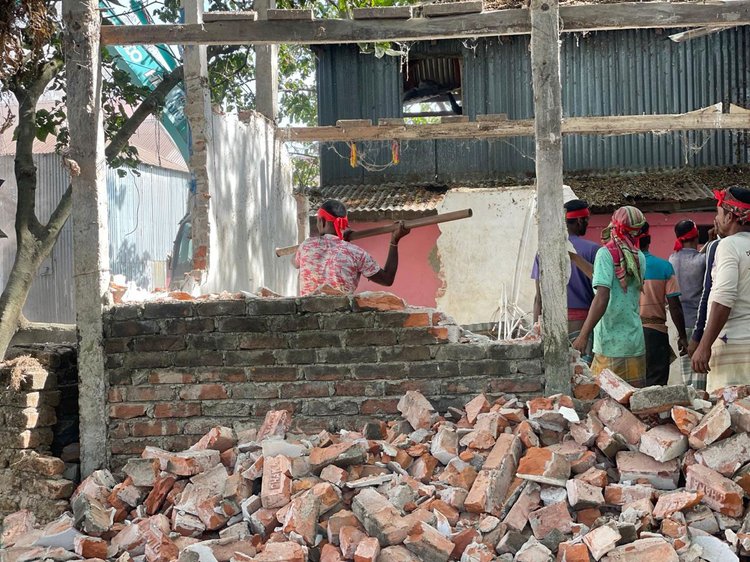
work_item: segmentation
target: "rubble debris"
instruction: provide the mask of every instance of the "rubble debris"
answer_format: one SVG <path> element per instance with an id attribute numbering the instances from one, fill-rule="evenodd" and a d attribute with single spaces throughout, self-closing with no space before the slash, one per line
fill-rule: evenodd
<path id="1" fill-rule="evenodd" d="M 711 402 L 691 389 L 634 389 L 609 372 L 596 378 L 598 394 L 591 391 L 592 380 L 579 374 L 590 408 L 559 395 L 522 402 L 508 394 L 491 402 L 484 394 L 443 417 L 418 391 L 409 391 L 398 404 L 405 420 L 366 426 L 362 430 L 302 436 L 289 433 L 293 421 L 287 412 L 270 411 L 260 431 L 243 433 L 239 439 L 230 428 L 214 428 L 188 451 L 173 453 L 149 447 L 124 466 L 125 479 L 118 482 L 108 471 L 97 471 L 80 484 L 71 499 L 71 513 L 41 528 L 24 510 L 5 518 L 2 558 L 11 562 L 64 561 L 81 557 L 122 562 L 413 562 L 424 561 L 495 562 L 580 561 L 627 562 L 730 561 L 750 556 L 750 510 L 745 509 L 745 496 L 750 489 L 750 438 L 747 434 L 750 387 L 715 393 Z"/>

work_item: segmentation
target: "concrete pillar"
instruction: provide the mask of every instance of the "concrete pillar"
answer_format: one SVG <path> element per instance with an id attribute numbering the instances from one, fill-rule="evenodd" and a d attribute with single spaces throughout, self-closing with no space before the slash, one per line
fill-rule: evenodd
<path id="1" fill-rule="evenodd" d="M 209 172 L 211 163 L 208 147 L 211 142 L 211 104 L 208 80 L 206 46 L 186 45 L 184 49 L 184 71 L 186 94 L 186 103 L 185 112 L 190 125 L 191 143 L 189 163 L 193 192 L 191 199 L 191 210 L 194 274 L 204 278 L 210 264 L 210 226 L 209 217 L 210 191 Z M 186 23 L 191 24 L 203 23 L 203 0 L 183 0 Z"/>
<path id="2" fill-rule="evenodd" d="M 67 101 L 70 141 L 70 158 L 80 166 L 80 174 L 72 176 L 75 299 L 78 340 L 79 402 L 81 457 L 81 473 L 85 477 L 95 470 L 108 466 L 109 452 L 107 434 L 107 383 L 104 366 L 102 310 L 110 304 L 107 211 L 106 170 L 101 100 L 100 17 L 97 0 L 63 0 L 67 86 Z"/>
<path id="3" fill-rule="evenodd" d="M 542 297 L 542 330 L 546 381 L 545 394 L 570 393 L 570 377 L 568 360 L 569 348 L 567 333 L 567 296 L 566 292 L 568 263 L 566 245 L 566 234 L 563 213 L 563 163 L 561 127 L 562 121 L 560 65 L 559 0 L 531 0 L 531 54 L 535 125 L 535 160 L 538 204 L 538 229 L 540 272 L 540 286 Z"/>

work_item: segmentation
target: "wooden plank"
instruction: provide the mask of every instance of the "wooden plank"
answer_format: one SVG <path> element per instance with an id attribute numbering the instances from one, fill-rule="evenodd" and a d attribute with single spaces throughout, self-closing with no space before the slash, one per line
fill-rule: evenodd
<path id="1" fill-rule="evenodd" d="M 355 20 L 374 19 L 378 20 L 387 19 L 408 19 L 412 17 L 413 9 L 411 6 L 391 6 L 387 7 L 381 7 L 377 8 L 373 7 L 367 8 L 353 8 L 353 17 Z"/>
<path id="2" fill-rule="evenodd" d="M 425 17 L 440 17 L 475 13 L 479 13 L 483 11 L 483 0 L 471 0 L 469 1 L 464 1 L 426 4 L 421 7 L 421 14 Z"/>
<path id="3" fill-rule="evenodd" d="M 479 139 L 534 135 L 534 120 L 479 120 L 467 123 L 407 124 L 400 118 L 380 118 L 377 126 L 347 126 L 345 130 L 336 126 L 313 127 L 294 127 L 280 128 L 277 134 L 283 141 L 320 142 L 380 140 Z M 750 110 L 734 106 L 726 113 L 711 111 L 700 111 L 680 114 L 576 117 L 562 119 L 562 134 L 621 135 L 668 131 L 733 129 L 738 130 L 750 130 Z"/>
<path id="4" fill-rule="evenodd" d="M 442 18 L 414 18 L 407 20 L 326 20 L 304 21 L 218 21 L 197 25 L 174 25 L 102 26 L 102 41 L 103 45 L 166 44 L 320 44 L 357 43 L 375 41 L 410 41 L 507 35 L 530 34 L 531 28 L 528 9 L 507 9 L 502 10 Z M 576 32 L 636 28 L 673 28 L 718 25 L 750 25 L 750 0 L 736 0 L 731 2 L 686 3 L 656 2 L 564 6 L 560 10 L 564 32 Z"/>
<path id="5" fill-rule="evenodd" d="M 313 13 L 311 9 L 267 9 L 267 20 L 284 21 L 313 21 Z"/>
<path id="6" fill-rule="evenodd" d="M 256 21 L 258 14 L 254 11 L 236 11 L 234 12 L 208 12 L 204 14 L 203 19 L 204 22 L 213 22 L 220 21 L 233 20 Z"/>
<path id="7" fill-rule="evenodd" d="M 482 114 L 476 115 L 476 122 L 487 122 L 508 121 L 508 116 L 504 113 L 500 114 Z"/>
<path id="8" fill-rule="evenodd" d="M 337 120 L 336 127 L 343 128 L 348 128 L 371 127 L 372 125 L 372 121 L 368 119 L 345 119 L 343 120 Z"/>
<path id="9" fill-rule="evenodd" d="M 702 37 L 723 31 L 735 27 L 734 25 L 725 26 L 709 26 L 689 30 L 670 35 L 669 39 L 677 43 L 682 43 L 697 38 Z"/>
<path id="10" fill-rule="evenodd" d="M 566 247 L 567 237 L 563 213 L 562 94 L 560 72 L 559 9 L 558 0 L 531 0 L 531 60 L 535 123 L 535 157 L 540 277 L 539 282 L 542 299 L 541 328 L 545 369 L 545 394 L 570 393 L 569 342 L 568 338 L 566 289 L 569 266 Z"/>
<path id="11" fill-rule="evenodd" d="M 469 117 L 465 115 L 445 115 L 440 117 L 440 123 L 469 123 Z"/>

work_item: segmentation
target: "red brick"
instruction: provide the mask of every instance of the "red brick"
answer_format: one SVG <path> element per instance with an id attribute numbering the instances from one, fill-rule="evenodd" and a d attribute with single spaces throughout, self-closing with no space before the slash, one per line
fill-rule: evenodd
<path id="1" fill-rule="evenodd" d="M 163 421 L 157 421 L 144 421 L 132 422 L 129 424 L 130 428 L 130 434 L 134 437 L 147 437 L 169 435 L 177 435 L 182 433 L 182 427 L 178 422 L 173 420 Z"/>
<path id="2" fill-rule="evenodd" d="M 325 382 L 305 382 L 301 383 L 292 383 L 282 384 L 280 388 L 281 393 L 280 395 L 282 399 L 290 398 L 323 397 L 329 397 L 329 385 Z"/>
<path id="3" fill-rule="evenodd" d="M 398 407 L 399 400 L 394 398 L 395 399 L 369 399 L 362 402 L 359 410 L 361 414 L 366 415 L 389 414 L 398 414 Z"/>
<path id="4" fill-rule="evenodd" d="M 399 297 L 393 294 L 383 291 L 368 291 L 355 296 L 354 300 L 357 307 L 363 310 L 391 311 L 396 310 L 404 310 L 406 306 L 405 302 Z"/>
<path id="5" fill-rule="evenodd" d="M 430 313 L 409 313 L 404 320 L 402 325 L 406 328 L 413 327 L 424 327 L 431 326 L 432 321 Z"/>
<path id="6" fill-rule="evenodd" d="M 201 412 L 201 408 L 199 403 L 178 402 L 174 403 L 161 403 L 154 406 L 154 417 L 159 418 L 189 417 L 200 416 Z"/>
<path id="7" fill-rule="evenodd" d="M 154 371 L 149 374 L 149 383 L 154 384 L 188 384 L 195 381 L 195 375 L 191 374 L 174 371 Z"/>
<path id="8" fill-rule="evenodd" d="M 125 399 L 125 387 L 120 386 L 114 387 L 115 386 L 109 388 L 108 395 L 108 400 L 110 403 L 117 402 L 123 402 Z"/>
<path id="9" fill-rule="evenodd" d="M 686 488 L 691 491 L 697 491 L 702 492 L 704 496 L 702 501 L 711 508 L 731 517 L 741 517 L 743 513 L 743 502 L 744 492 L 740 486 L 716 472 L 699 464 L 695 464 L 688 467 L 686 473 Z"/>
<path id="10" fill-rule="evenodd" d="M 202 385 L 189 386 L 183 387 L 180 391 L 179 396 L 181 400 L 219 400 L 226 399 L 228 396 L 226 389 L 222 385 L 216 384 L 200 384 Z"/>
<path id="11" fill-rule="evenodd" d="M 166 401 L 174 399 L 174 391 L 168 387 L 140 387 L 129 387 L 126 392 L 128 401 L 140 402 L 143 401 Z"/>
<path id="12" fill-rule="evenodd" d="M 538 539 L 542 539 L 548 535 L 553 529 L 557 529 L 565 534 L 571 532 L 573 521 L 568 510 L 568 505 L 564 502 L 560 502 L 538 509 L 530 513 L 529 518 L 529 522 L 535 537 Z"/>
<path id="13" fill-rule="evenodd" d="M 119 419 L 129 419 L 137 417 L 145 416 L 146 412 L 146 406 L 142 404 L 124 404 L 118 404 L 110 405 L 109 412 L 110 418 Z"/>

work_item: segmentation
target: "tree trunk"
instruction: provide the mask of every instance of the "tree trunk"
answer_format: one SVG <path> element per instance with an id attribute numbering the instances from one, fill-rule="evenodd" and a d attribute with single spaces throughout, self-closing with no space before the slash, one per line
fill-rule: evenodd
<path id="1" fill-rule="evenodd" d="M 4 355 L 18 327 L 23 308 L 37 271 L 47 254 L 40 253 L 41 245 L 28 233 L 24 238 L 18 240 L 16 256 L 6 285 L 0 299 L 0 349 Z"/>

